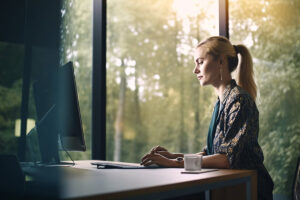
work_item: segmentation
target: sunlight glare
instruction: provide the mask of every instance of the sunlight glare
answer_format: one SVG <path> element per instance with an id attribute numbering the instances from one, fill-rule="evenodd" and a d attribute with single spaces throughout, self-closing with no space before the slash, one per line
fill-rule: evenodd
<path id="1" fill-rule="evenodd" d="M 178 17 L 183 18 L 189 16 L 196 16 L 199 12 L 199 7 L 197 5 L 195 0 L 174 0 L 172 8 L 176 13 Z"/>
<path id="2" fill-rule="evenodd" d="M 190 28 L 191 18 L 196 17 L 200 15 L 203 20 L 201 20 L 201 25 L 202 29 L 206 30 L 210 35 L 217 35 L 218 33 L 218 20 L 218 15 L 215 14 L 218 13 L 218 1 L 216 0 L 174 0 L 173 3 L 172 8 L 173 10 L 176 14 L 176 18 L 180 20 L 182 20 L 183 30 L 186 34 L 190 32 Z"/>

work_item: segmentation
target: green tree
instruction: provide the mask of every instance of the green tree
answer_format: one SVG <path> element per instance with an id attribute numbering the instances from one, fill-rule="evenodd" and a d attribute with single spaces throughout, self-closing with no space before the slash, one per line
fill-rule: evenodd
<path id="1" fill-rule="evenodd" d="M 188 19 L 184 19 L 177 16 L 173 8 L 173 1 L 144 1 L 108 1 L 108 25 L 107 32 L 108 38 L 107 61 L 107 100 L 107 114 L 108 159 L 112 159 L 113 151 L 116 118 L 120 103 L 119 94 L 122 90 L 121 77 L 125 69 L 127 83 L 126 88 L 126 98 L 123 123 L 117 123 L 124 126 L 121 137 L 122 143 L 122 161 L 139 162 L 139 158 L 153 146 L 159 144 L 167 147 L 172 151 L 181 151 L 186 152 L 192 150 L 200 151 L 206 140 L 206 128 L 200 129 L 200 126 L 206 127 L 211 114 L 213 103 L 216 99 L 213 97 L 211 88 L 200 89 L 198 82 L 192 73 L 193 65 L 193 48 L 196 40 L 200 41 L 208 34 L 204 27 L 194 27 L 195 20 L 198 24 L 207 19 L 204 10 L 206 9 L 199 4 L 199 17 L 192 16 Z M 195 99 L 194 91 L 202 91 L 203 96 Z M 198 117 L 195 117 L 195 110 L 198 110 Z M 189 21 L 187 29 L 185 22 Z M 198 129 L 194 128 L 198 122 Z M 191 146 L 198 147 L 193 150 Z M 187 51 L 181 50 L 188 47 Z M 184 31 L 188 29 L 193 31 Z"/>
<path id="2" fill-rule="evenodd" d="M 299 1 L 292 0 L 260 1 L 257 0 L 253 1 L 231 1 L 230 4 L 231 33 L 232 41 L 236 42 L 247 42 L 251 49 L 254 59 L 255 71 L 260 95 L 257 102 L 260 112 L 260 134 L 259 141 L 262 146 L 265 157 L 265 163 L 275 183 L 275 193 L 282 193 L 290 195 L 297 157 L 300 155 L 299 141 L 300 142 L 299 122 L 300 118 L 299 114 L 300 108 L 298 104 L 300 96 L 299 89 L 300 67 L 299 52 L 300 54 L 299 41 L 300 31 L 299 27 L 300 17 L 300 6 Z"/>
<path id="3" fill-rule="evenodd" d="M 24 53 L 24 49 L 23 45 L 13 44 L 12 43 L 0 42 L 0 101 L 1 102 L 0 107 L 0 153 L 5 154 L 17 154 L 17 145 L 18 139 L 15 135 L 15 120 L 20 118 L 21 104 L 22 76 L 22 72 Z"/>

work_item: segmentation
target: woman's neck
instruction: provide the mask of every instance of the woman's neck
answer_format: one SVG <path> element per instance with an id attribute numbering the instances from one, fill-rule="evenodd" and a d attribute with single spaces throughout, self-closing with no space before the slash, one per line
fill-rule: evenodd
<path id="1" fill-rule="evenodd" d="M 213 86 L 215 89 L 215 91 L 218 96 L 220 100 L 220 102 L 222 102 L 224 98 L 223 93 L 224 95 L 224 91 L 227 85 L 230 84 L 230 83 L 232 79 L 232 77 L 230 76 L 226 77 L 224 77 L 222 81 L 220 80 L 219 84 Z"/>

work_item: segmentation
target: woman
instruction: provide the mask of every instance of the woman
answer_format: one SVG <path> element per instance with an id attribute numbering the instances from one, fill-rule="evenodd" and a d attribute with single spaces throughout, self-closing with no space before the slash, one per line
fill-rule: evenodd
<path id="1" fill-rule="evenodd" d="M 247 48 L 243 45 L 232 45 L 229 40 L 224 37 L 216 36 L 207 39 L 199 44 L 196 49 L 194 57 L 195 65 L 194 72 L 202 86 L 208 85 L 212 85 L 215 89 L 218 98 L 216 102 L 208 132 L 207 141 L 207 146 L 199 154 L 203 155 L 202 168 L 222 168 L 245 169 L 253 169 L 257 170 L 258 176 L 258 199 L 272 199 L 273 182 L 266 169 L 263 164 L 264 159 L 262 150 L 258 143 L 259 119 L 259 113 L 256 106 L 255 101 L 257 93 L 256 86 L 253 76 L 252 58 Z M 149 154 L 145 155 L 142 159 L 142 164 L 146 166 L 154 164 L 169 167 L 184 167 L 183 153 L 171 153 L 165 148 L 159 146 L 152 149 Z M 232 78 L 231 73 L 237 69 L 237 83 Z M 238 54 L 240 54 L 240 63 L 239 61 Z"/>

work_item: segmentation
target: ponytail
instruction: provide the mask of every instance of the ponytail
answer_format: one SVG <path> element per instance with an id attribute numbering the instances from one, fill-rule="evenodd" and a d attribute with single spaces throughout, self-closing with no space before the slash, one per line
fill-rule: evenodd
<path id="1" fill-rule="evenodd" d="M 248 92 L 255 102 L 257 94 L 257 88 L 254 79 L 253 64 L 251 55 L 248 49 L 243 45 L 233 45 L 236 52 L 240 54 L 241 62 L 240 60 L 239 65 L 237 68 L 237 84 L 241 87 Z"/>

